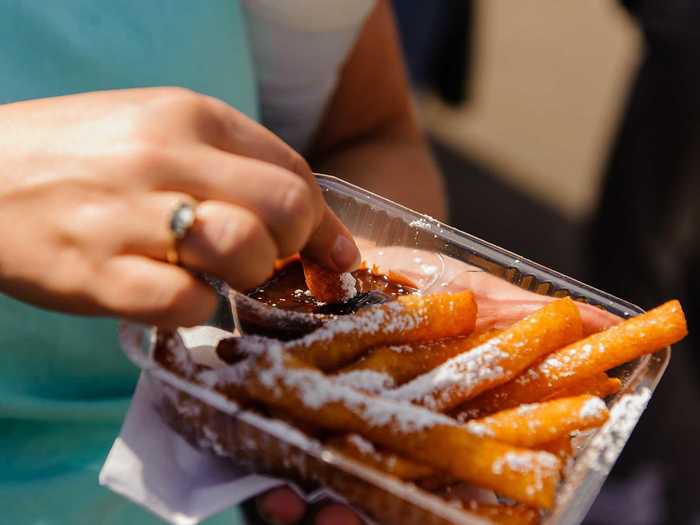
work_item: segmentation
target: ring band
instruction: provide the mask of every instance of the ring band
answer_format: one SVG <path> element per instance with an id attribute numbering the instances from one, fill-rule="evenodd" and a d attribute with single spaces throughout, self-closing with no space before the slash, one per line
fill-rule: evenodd
<path id="1" fill-rule="evenodd" d="M 166 252 L 166 258 L 169 263 L 175 265 L 179 265 L 180 259 L 178 251 L 178 245 L 181 240 L 185 238 L 189 230 L 195 222 L 196 214 L 195 206 L 191 203 L 185 202 L 180 202 L 173 211 L 170 217 L 169 223 L 170 239 L 170 244 Z"/>

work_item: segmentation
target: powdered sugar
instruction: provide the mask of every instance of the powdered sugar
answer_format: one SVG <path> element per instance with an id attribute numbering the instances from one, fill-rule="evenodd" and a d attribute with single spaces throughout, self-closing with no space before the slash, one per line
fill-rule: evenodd
<path id="1" fill-rule="evenodd" d="M 330 342 L 340 335 L 349 334 L 356 336 L 360 334 L 376 334 L 380 332 L 388 336 L 412 331 L 426 321 L 426 307 L 406 308 L 399 301 L 380 305 L 375 307 L 369 307 L 352 316 L 339 317 L 329 321 L 320 328 L 299 339 L 289 342 L 287 347 L 308 347 L 321 343 Z M 363 344 L 361 338 L 353 337 L 353 344 Z"/>
<path id="2" fill-rule="evenodd" d="M 514 381 L 520 385 L 528 384 L 530 382 L 539 378 L 539 374 L 534 368 L 530 368 L 517 377 Z"/>
<path id="3" fill-rule="evenodd" d="M 343 292 L 343 300 L 346 301 L 353 298 L 357 295 L 357 285 L 356 280 L 352 274 L 348 272 L 340 273 L 340 280 L 341 288 Z"/>
<path id="4" fill-rule="evenodd" d="M 293 443 L 299 446 L 305 447 L 310 443 L 314 445 L 320 444 L 315 439 L 311 438 L 294 426 L 287 422 L 279 419 L 267 419 L 266 417 L 264 424 L 266 430 L 276 432 L 280 437 L 283 436 L 284 441 Z"/>
<path id="5" fill-rule="evenodd" d="M 529 471 L 533 465 L 532 457 L 528 454 L 521 454 L 513 452 L 509 452 L 498 458 L 492 463 L 492 472 L 498 475 L 502 474 L 505 466 L 512 470 L 523 472 Z"/>
<path id="6" fill-rule="evenodd" d="M 560 466 L 560 462 L 554 455 L 547 452 L 516 452 L 510 451 L 498 458 L 492 464 L 492 472 L 497 475 L 503 474 L 506 466 L 511 471 L 526 473 L 531 472 L 534 474 L 534 485 L 530 485 L 526 487 L 526 494 L 533 495 L 543 488 L 543 481 L 545 477 L 550 477 L 556 475 Z"/>
<path id="7" fill-rule="evenodd" d="M 592 350 L 592 345 L 588 344 L 584 344 L 578 353 L 578 357 L 584 360 L 588 359 L 590 357 Z M 576 355 L 577 351 L 573 349 L 570 351 L 572 355 Z"/>
<path id="8" fill-rule="evenodd" d="M 186 377 L 190 377 L 196 370 L 196 366 L 194 362 L 191 358 L 189 352 L 178 335 L 173 337 L 169 337 L 165 342 L 165 346 L 168 352 L 172 357 L 174 365 L 179 373 L 183 374 Z"/>
<path id="9" fill-rule="evenodd" d="M 247 359 L 234 365 L 200 372 L 196 377 L 199 382 L 211 388 L 230 386 L 241 386 L 252 370 L 252 366 L 253 360 Z"/>
<path id="10" fill-rule="evenodd" d="M 411 353 L 414 351 L 414 347 L 413 347 L 409 345 L 396 345 L 394 346 L 390 346 L 389 349 L 393 352 L 401 354 L 407 353 Z"/>
<path id="11" fill-rule="evenodd" d="M 466 428 L 472 433 L 478 436 L 483 437 L 490 437 L 494 435 L 493 431 L 489 428 L 487 424 L 482 423 L 474 421 L 470 421 L 466 423 Z"/>
<path id="12" fill-rule="evenodd" d="M 393 399 L 417 402 L 435 410 L 440 409 L 454 391 L 469 392 L 481 383 L 502 377 L 504 370 L 498 363 L 509 355 L 499 349 L 500 338 L 495 338 L 475 348 L 459 355 L 393 391 L 388 392 L 387 396 Z"/>
<path id="13" fill-rule="evenodd" d="M 351 446 L 355 448 L 360 453 L 366 457 L 370 457 L 375 461 L 379 463 L 383 463 L 387 468 L 392 469 L 396 468 L 397 458 L 394 454 L 384 454 L 375 448 L 374 444 L 358 434 L 350 434 L 347 439 Z"/>
<path id="14" fill-rule="evenodd" d="M 522 472 L 529 472 L 540 468 L 551 469 L 556 469 L 559 465 L 559 460 L 552 454 L 545 452 L 516 452 L 510 451 L 495 460 L 492 465 L 492 472 L 498 475 L 502 474 L 506 465 L 510 471 Z"/>
<path id="15" fill-rule="evenodd" d="M 550 368 L 560 368 L 563 366 L 561 361 L 554 357 L 550 357 L 545 360 L 543 364 L 543 367 Z"/>
<path id="16" fill-rule="evenodd" d="M 586 453 L 585 459 L 592 469 L 604 472 L 609 471 L 622 450 L 637 421 L 646 407 L 651 395 L 651 390 L 643 386 L 637 393 L 624 395 L 610 411 L 609 419 L 592 440 Z"/>
<path id="17" fill-rule="evenodd" d="M 325 325 L 300 339 L 293 341 L 291 344 L 298 347 L 308 347 L 314 344 L 325 341 L 329 341 L 341 334 L 355 333 L 361 331 L 368 333 L 375 333 L 380 330 L 392 312 L 401 310 L 401 306 L 397 303 L 389 303 L 380 308 L 368 308 L 353 316 L 340 317 L 326 323 Z"/>
<path id="18" fill-rule="evenodd" d="M 335 376 L 335 383 L 356 388 L 369 393 L 380 393 L 395 386 L 394 379 L 387 374 L 371 370 L 355 370 Z"/>
<path id="19" fill-rule="evenodd" d="M 588 360 L 594 350 L 593 344 L 584 344 L 579 348 L 572 348 L 558 351 L 543 361 L 535 367 L 531 368 L 524 372 L 515 379 L 516 383 L 521 385 L 525 385 L 542 377 L 548 380 L 555 380 L 569 377 L 575 374 L 578 367 Z M 596 349 L 599 353 L 604 353 L 606 350 L 605 344 L 599 343 Z"/>
<path id="20" fill-rule="evenodd" d="M 516 410 L 517 415 L 527 415 L 531 413 L 539 407 L 541 405 L 538 403 L 533 403 L 529 404 L 520 404 Z"/>
<path id="21" fill-rule="evenodd" d="M 366 455 L 374 455 L 376 452 L 374 445 L 369 441 L 365 439 L 361 436 L 357 434 L 350 434 L 347 439 L 358 451 Z"/>
<path id="22" fill-rule="evenodd" d="M 579 411 L 579 416 L 584 419 L 593 418 L 597 418 L 606 411 L 606 405 L 600 398 L 594 397 L 585 402 Z"/>
<path id="23" fill-rule="evenodd" d="M 210 448 L 212 450 L 217 454 L 221 456 L 227 456 L 228 454 L 226 449 L 223 445 L 219 439 L 219 435 L 213 430 L 206 425 L 202 425 L 202 438 L 198 439 L 198 444 L 201 446 Z"/>
<path id="24" fill-rule="evenodd" d="M 410 433 L 438 425 L 456 425 L 455 420 L 406 403 L 401 403 L 364 394 L 353 388 L 338 384 L 317 370 L 302 368 L 292 368 L 285 366 L 283 350 L 279 347 L 272 347 L 265 355 L 268 366 L 258 372 L 258 379 L 279 398 L 285 395 L 278 385 L 282 384 L 295 390 L 305 406 L 311 409 L 319 409 L 329 404 L 340 403 L 364 419 L 369 424 L 377 427 L 392 425 L 402 432 Z"/>

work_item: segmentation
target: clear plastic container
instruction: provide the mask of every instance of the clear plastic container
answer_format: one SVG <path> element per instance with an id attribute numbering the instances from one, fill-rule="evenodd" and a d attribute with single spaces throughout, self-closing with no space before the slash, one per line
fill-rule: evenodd
<path id="1" fill-rule="evenodd" d="M 446 524 L 463 525 L 483 524 L 487 521 L 415 486 L 378 472 L 326 448 L 319 442 L 292 430 L 286 425 L 240 408 L 237 404 L 214 392 L 186 381 L 163 369 L 150 357 L 157 342 L 154 331 L 132 328 L 130 334 L 141 338 L 140 351 L 135 344 L 124 345 L 130 357 L 144 372 L 158 394 L 158 410 L 169 424 L 191 441 L 259 471 L 287 476 L 304 486 L 321 483 L 340 494 L 380 523 L 410 525 Z M 430 273 L 422 288 L 437 286 L 447 257 L 465 262 L 527 290 L 550 296 L 566 296 L 601 307 L 621 317 L 630 317 L 643 311 L 638 307 L 368 192 L 332 177 L 319 175 L 318 179 L 328 203 L 355 236 L 362 240 L 362 247 L 404 246 L 430 253 Z M 602 428 L 581 438 L 576 457 L 559 489 L 555 508 L 542 519 L 543 525 L 573 525 L 582 521 L 642 413 L 670 358 L 670 347 L 628 363 L 614 370 L 624 386 L 608 404 L 612 415 Z"/>

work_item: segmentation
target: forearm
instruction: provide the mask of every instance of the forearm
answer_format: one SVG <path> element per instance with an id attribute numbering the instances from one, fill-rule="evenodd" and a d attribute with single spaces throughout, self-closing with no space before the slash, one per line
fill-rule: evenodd
<path id="1" fill-rule="evenodd" d="M 432 158 L 427 144 L 419 130 L 412 107 L 409 87 L 402 61 L 397 35 L 389 0 L 380 0 L 370 15 L 341 73 L 341 77 L 310 151 L 311 164 L 315 170 L 337 176 L 421 212 L 442 219 L 446 218 L 446 206 L 442 180 Z"/>
<path id="2" fill-rule="evenodd" d="M 447 219 L 447 209 L 443 179 L 433 160 L 426 143 L 419 135 L 410 133 L 385 133 L 378 136 L 374 135 L 339 147 L 319 158 L 312 159 L 312 166 L 315 171 L 340 177 L 352 183 L 413 209 L 442 220 Z"/>

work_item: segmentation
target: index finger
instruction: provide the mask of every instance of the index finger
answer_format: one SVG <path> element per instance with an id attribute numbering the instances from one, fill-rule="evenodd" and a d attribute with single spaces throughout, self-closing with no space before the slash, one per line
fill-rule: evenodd
<path id="1" fill-rule="evenodd" d="M 207 137 L 211 145 L 233 154 L 258 159 L 284 168 L 302 178 L 309 186 L 312 191 L 314 206 L 314 227 L 303 253 L 323 266 L 338 272 L 353 270 L 360 263 L 360 253 L 349 231 L 327 205 L 323 198 L 322 193 L 308 164 L 303 157 L 280 138 L 269 130 L 229 105 L 212 97 L 204 96 L 207 106 L 218 121 L 219 125 L 211 127 Z"/>

